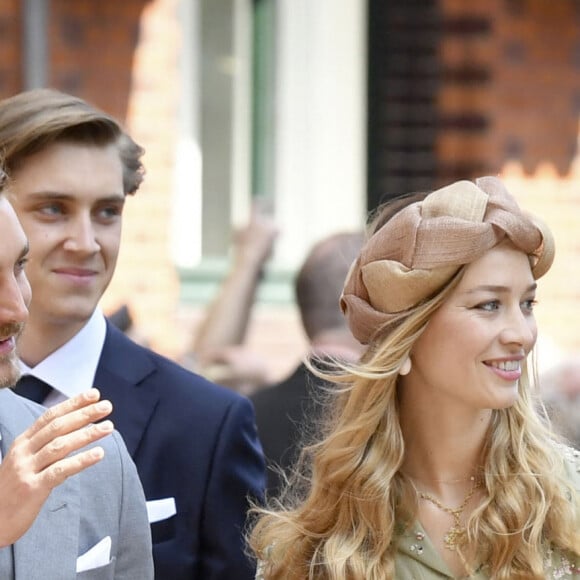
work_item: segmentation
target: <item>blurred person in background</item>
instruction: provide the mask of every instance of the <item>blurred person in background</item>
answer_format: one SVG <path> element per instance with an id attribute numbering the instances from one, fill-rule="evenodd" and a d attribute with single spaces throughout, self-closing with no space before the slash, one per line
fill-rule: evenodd
<path id="1" fill-rule="evenodd" d="M 364 238 L 362 233 L 341 232 L 328 236 L 313 246 L 303 263 L 295 279 L 295 295 L 304 331 L 309 343 L 308 357 L 330 362 L 331 360 L 356 361 L 362 352 L 361 344 L 352 336 L 339 305 L 340 296 L 349 268 L 361 249 Z M 302 446 L 314 433 L 324 405 L 325 391 L 330 385 L 321 383 L 303 362 L 289 376 L 279 383 L 263 388 L 251 396 L 255 409 L 259 435 L 268 464 L 268 496 L 278 495 L 283 488 Z"/>
<path id="2" fill-rule="evenodd" d="M 263 278 L 265 266 L 272 253 L 278 230 L 273 219 L 255 203 L 247 224 L 235 232 L 233 243 L 232 263 L 214 298 L 207 307 L 200 324 L 192 332 L 191 341 L 179 360 L 185 366 L 220 384 L 247 395 L 266 384 L 269 374 L 267 357 L 249 347 L 246 342 L 248 328 L 258 289 Z"/>
<path id="3" fill-rule="evenodd" d="M 541 374 L 540 384 L 542 389 L 543 400 L 554 428 L 572 446 L 580 451 L 580 356 L 568 356 L 552 367 Z"/>

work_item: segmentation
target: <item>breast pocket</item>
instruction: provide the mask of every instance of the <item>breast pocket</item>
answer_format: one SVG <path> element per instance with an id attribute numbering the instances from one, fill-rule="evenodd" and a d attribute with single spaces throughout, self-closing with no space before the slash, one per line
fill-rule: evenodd
<path id="1" fill-rule="evenodd" d="M 112 558 L 108 564 L 92 569 L 81 572 L 76 575 L 77 580 L 114 580 L 115 562 L 116 558 Z"/>
<path id="2" fill-rule="evenodd" d="M 152 542 L 155 544 L 167 541 L 175 537 L 176 531 L 176 512 L 177 514 L 175 499 L 172 497 L 147 501 L 147 506 L 148 518 L 151 525 Z"/>

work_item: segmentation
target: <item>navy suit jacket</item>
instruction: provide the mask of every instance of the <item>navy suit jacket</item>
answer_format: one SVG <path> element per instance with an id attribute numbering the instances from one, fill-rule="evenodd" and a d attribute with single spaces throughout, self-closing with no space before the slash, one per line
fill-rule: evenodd
<path id="1" fill-rule="evenodd" d="M 261 501 L 265 485 L 265 464 L 257 434 L 253 409 L 248 399 L 230 390 L 212 383 L 169 360 L 135 343 L 108 322 L 105 342 L 95 377 L 95 385 L 107 399 L 112 401 L 114 409 L 110 417 L 121 434 L 135 463 L 148 501 L 171 497 L 175 499 L 177 514 L 168 519 L 151 524 L 156 580 L 253 580 L 256 568 L 244 552 L 243 535 L 248 506 L 248 496 Z"/>

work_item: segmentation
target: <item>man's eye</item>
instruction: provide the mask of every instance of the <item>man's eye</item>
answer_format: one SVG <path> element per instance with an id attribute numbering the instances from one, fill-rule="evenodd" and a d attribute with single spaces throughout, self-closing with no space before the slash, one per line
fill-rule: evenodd
<path id="1" fill-rule="evenodd" d="M 61 213 L 62 213 L 62 209 L 60 205 L 56 204 L 46 204 L 48 205 L 44 205 L 39 208 L 40 213 L 44 214 L 45 215 L 57 215 Z"/>
<path id="2" fill-rule="evenodd" d="M 120 216 L 122 213 L 122 206 L 112 205 L 114 206 L 107 206 L 100 209 L 98 213 L 102 219 L 111 219 Z"/>
<path id="3" fill-rule="evenodd" d="M 16 262 L 15 269 L 16 272 L 19 273 L 23 272 L 29 260 L 29 258 L 27 257 L 23 257 Z"/>

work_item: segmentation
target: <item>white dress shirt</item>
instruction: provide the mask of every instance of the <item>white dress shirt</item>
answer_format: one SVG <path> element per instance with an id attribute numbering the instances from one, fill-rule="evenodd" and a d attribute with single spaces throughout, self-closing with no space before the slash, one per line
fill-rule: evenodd
<path id="1" fill-rule="evenodd" d="M 104 315 L 100 309 L 96 309 L 87 323 L 75 336 L 33 368 L 20 361 L 22 374 L 30 374 L 44 381 L 54 389 L 47 397 L 43 403 L 47 408 L 54 405 L 93 387 L 95 374 L 106 336 L 106 323 Z"/>

